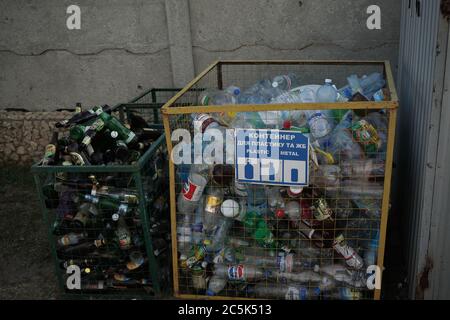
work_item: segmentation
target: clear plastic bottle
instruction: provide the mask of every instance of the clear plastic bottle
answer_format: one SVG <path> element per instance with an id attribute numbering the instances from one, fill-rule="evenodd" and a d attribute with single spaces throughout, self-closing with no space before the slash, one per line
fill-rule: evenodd
<path id="1" fill-rule="evenodd" d="M 316 94 L 316 100 L 317 102 L 328 103 L 336 102 L 337 98 L 337 91 L 335 87 L 334 87 L 331 79 L 325 79 L 325 83 L 318 90 Z"/>
<path id="2" fill-rule="evenodd" d="M 210 296 L 214 296 L 219 294 L 225 287 L 227 283 L 226 277 L 222 277 L 217 275 L 213 275 L 209 280 L 208 284 L 208 288 L 206 292 L 206 295 Z"/>
<path id="3" fill-rule="evenodd" d="M 214 271 L 214 275 L 233 281 L 251 282 L 256 281 L 262 280 L 267 278 L 267 273 L 261 268 L 249 265 L 241 265 L 243 264 L 226 266 L 222 264 L 218 264 L 220 265 L 215 265 Z"/>
<path id="4" fill-rule="evenodd" d="M 304 283 L 307 282 L 316 283 L 320 283 L 323 281 L 323 277 L 319 274 L 313 271 L 305 271 L 296 273 L 282 272 L 278 271 L 274 271 L 271 275 L 272 278 L 277 279 L 277 281 L 298 282 Z"/>
<path id="5" fill-rule="evenodd" d="M 204 167 L 195 165 L 192 165 L 188 179 L 183 186 L 183 190 L 179 195 L 177 203 L 178 212 L 185 215 L 193 215 L 198 205 L 204 190 L 208 182 L 207 176 L 208 178 L 207 172 L 204 171 Z"/>
<path id="6" fill-rule="evenodd" d="M 228 87 L 224 90 L 224 91 L 235 96 L 239 96 L 240 92 L 241 94 L 241 89 L 238 87 L 233 85 Z"/>
<path id="7" fill-rule="evenodd" d="M 285 209 L 284 209 L 286 214 L 289 219 L 294 225 L 298 225 L 299 222 L 301 218 L 301 214 L 302 210 L 299 201 L 290 201 L 286 203 Z"/>
<path id="8" fill-rule="evenodd" d="M 203 227 L 206 233 L 210 232 L 216 228 L 218 223 L 222 216 L 220 210 L 221 205 L 223 201 L 224 192 L 222 188 L 213 186 L 208 186 L 205 197 L 203 213 Z"/>
<path id="9" fill-rule="evenodd" d="M 289 90 L 297 86 L 299 82 L 298 77 L 293 73 L 287 73 L 289 74 L 275 76 L 272 80 L 272 87 L 281 89 L 282 90 Z"/>
<path id="10" fill-rule="evenodd" d="M 233 223 L 233 220 L 225 217 L 220 217 L 216 225 L 214 230 L 208 235 L 204 241 L 204 245 L 208 254 L 215 255 L 221 251 L 225 247 L 230 229 Z"/>
<path id="11" fill-rule="evenodd" d="M 234 94 L 227 91 L 213 90 L 206 90 L 200 95 L 199 100 L 200 104 L 204 106 L 213 105 L 217 105 L 236 104 L 237 100 Z"/>
<path id="12" fill-rule="evenodd" d="M 343 176 L 348 177 L 354 179 L 367 179 L 370 177 L 383 177 L 384 175 L 385 162 L 383 160 L 371 159 L 366 159 L 364 160 L 350 160 L 342 161 L 340 165 L 341 171 Z"/>
<path id="13" fill-rule="evenodd" d="M 325 137 L 330 134 L 333 129 L 333 122 L 330 116 L 328 111 L 324 110 L 309 110 L 305 112 L 307 117 L 311 135 L 315 139 L 320 139 Z"/>
<path id="14" fill-rule="evenodd" d="M 204 237 L 203 226 L 203 218 L 204 198 L 206 197 L 201 197 L 201 199 L 195 213 L 193 221 L 191 225 L 192 239 L 192 241 L 194 245 L 198 245 L 202 243 Z"/>
<path id="15" fill-rule="evenodd" d="M 267 214 L 267 199 L 265 189 L 263 185 L 251 184 L 247 184 L 247 211 L 254 211 L 263 216 Z"/>
<path id="16" fill-rule="evenodd" d="M 271 213 L 275 213 L 278 209 L 282 209 L 286 206 L 284 200 L 281 195 L 279 187 L 268 187 L 266 190 L 268 202 L 268 206 Z"/>
<path id="17" fill-rule="evenodd" d="M 263 255 L 251 255 L 246 252 L 245 256 L 241 262 L 246 265 L 251 265 L 260 267 L 266 270 L 267 269 L 277 270 L 281 272 L 298 272 L 314 268 L 315 264 L 308 261 L 297 256 L 292 253 L 279 252 L 277 256 Z"/>
<path id="18" fill-rule="evenodd" d="M 249 295 L 262 298 L 276 299 L 285 300 L 315 300 L 319 299 L 322 290 L 318 287 L 311 287 L 293 283 L 285 285 L 281 284 L 275 285 L 267 283 L 258 283 L 254 286 L 249 288 L 247 291 Z"/>
<path id="19" fill-rule="evenodd" d="M 370 242 L 369 241 L 369 246 L 366 250 L 364 256 L 364 262 L 365 262 L 367 266 L 376 265 L 378 247 L 379 233 L 378 229 L 374 234 Z"/>

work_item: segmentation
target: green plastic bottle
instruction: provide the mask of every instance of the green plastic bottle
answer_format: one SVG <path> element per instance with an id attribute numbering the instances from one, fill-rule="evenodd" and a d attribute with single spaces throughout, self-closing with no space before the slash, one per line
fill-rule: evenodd
<path id="1" fill-rule="evenodd" d="M 270 230 L 264 219 L 255 212 L 247 212 L 243 220 L 243 224 L 244 224 L 246 228 L 250 229 L 251 234 L 254 240 L 261 246 L 267 248 L 276 248 L 276 243 L 273 234 Z"/>

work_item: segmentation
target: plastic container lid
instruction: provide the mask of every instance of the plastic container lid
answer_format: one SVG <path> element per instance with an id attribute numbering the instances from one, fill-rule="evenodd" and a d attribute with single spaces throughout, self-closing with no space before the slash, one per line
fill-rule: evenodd
<path id="1" fill-rule="evenodd" d="M 289 130 L 291 128 L 292 124 L 290 120 L 285 120 L 283 123 L 283 129 L 285 129 Z"/>
<path id="2" fill-rule="evenodd" d="M 228 218 L 233 218 L 239 215 L 239 205 L 236 201 L 232 199 L 228 199 L 223 202 L 221 206 L 221 211 L 224 216 Z"/>
<path id="3" fill-rule="evenodd" d="M 289 187 L 289 192 L 293 195 L 299 195 L 303 190 L 303 188 L 301 187 L 294 186 L 296 187 Z"/>
<path id="4" fill-rule="evenodd" d="M 285 211 L 282 209 L 278 209 L 277 211 L 276 209 L 275 216 L 278 218 L 284 218 L 285 216 Z"/>

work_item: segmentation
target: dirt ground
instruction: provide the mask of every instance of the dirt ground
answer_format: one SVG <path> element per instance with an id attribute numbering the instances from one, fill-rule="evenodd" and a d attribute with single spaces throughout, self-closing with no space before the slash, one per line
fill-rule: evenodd
<path id="1" fill-rule="evenodd" d="M 2 199 L 0 203 L 0 241 L 1 245 L 0 258 L 0 299 L 54 299 L 58 298 L 57 280 L 55 275 L 47 233 L 39 207 L 38 201 L 29 167 L 27 168 L 2 168 L 0 172 L 0 192 Z"/>
<path id="2" fill-rule="evenodd" d="M 1 197 L 0 206 L 0 300 L 9 299 L 56 299 L 64 297 L 59 290 L 54 270 L 54 264 L 52 260 L 47 230 L 43 220 L 43 216 L 40 210 L 33 179 L 29 167 L 24 168 L 0 168 L 0 193 Z M 405 276 L 402 272 L 401 247 L 399 243 L 396 230 L 398 223 L 395 219 L 391 219 L 388 232 L 385 263 L 386 269 L 383 275 L 383 289 L 382 294 L 384 299 L 405 299 L 406 287 L 402 280 Z"/>

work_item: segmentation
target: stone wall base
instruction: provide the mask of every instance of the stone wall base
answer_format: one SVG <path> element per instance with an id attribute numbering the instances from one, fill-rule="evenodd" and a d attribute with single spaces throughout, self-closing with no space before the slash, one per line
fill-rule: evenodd
<path id="1" fill-rule="evenodd" d="M 58 121 L 70 118 L 72 113 L 68 111 L 38 112 L 28 112 L 6 111 L 0 110 L 0 165 L 28 166 L 40 160 L 44 154 L 45 146 L 48 144 L 55 129 L 54 125 Z"/>

